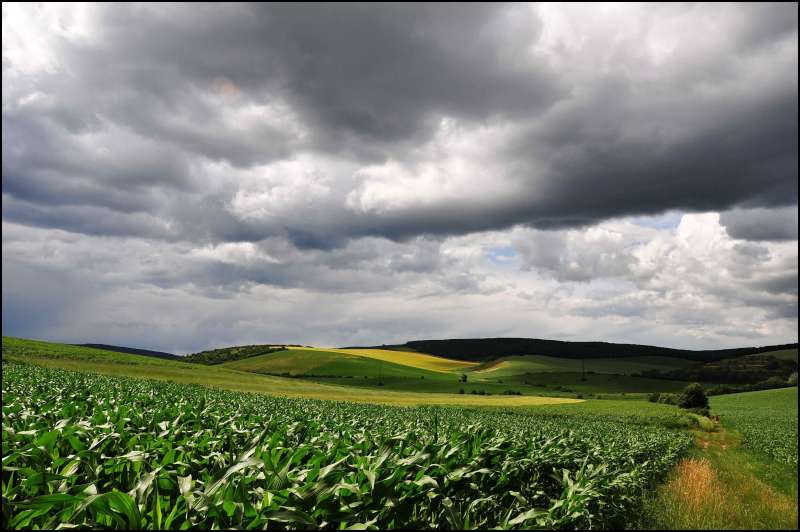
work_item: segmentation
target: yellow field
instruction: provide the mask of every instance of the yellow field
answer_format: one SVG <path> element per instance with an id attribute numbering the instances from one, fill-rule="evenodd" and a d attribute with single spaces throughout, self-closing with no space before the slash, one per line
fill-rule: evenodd
<path id="1" fill-rule="evenodd" d="M 303 350 L 340 353 L 370 358 L 401 365 L 409 366 L 427 370 L 446 373 L 462 371 L 480 364 L 476 362 L 462 361 L 444 358 L 421 353 L 375 349 L 350 349 L 328 348 L 303 348 Z"/>

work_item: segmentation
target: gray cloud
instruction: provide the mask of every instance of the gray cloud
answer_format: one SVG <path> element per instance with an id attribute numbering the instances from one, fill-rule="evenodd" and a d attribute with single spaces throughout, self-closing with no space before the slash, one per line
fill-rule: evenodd
<path id="1" fill-rule="evenodd" d="M 259 340 L 357 343 L 427 336 L 498 334 L 679 343 L 701 347 L 767 337 L 796 338 L 797 257 L 787 250 L 797 238 L 797 4 L 710 4 L 604 7 L 560 5 L 192 5 L 104 5 L 24 7 L 3 6 L 3 223 L 4 306 L 19 310 L 4 322 L 4 330 L 77 335 L 108 331 L 105 342 L 134 340 L 148 329 L 165 350 Z M 685 216 L 679 227 L 640 226 L 628 217 L 666 213 L 721 212 L 718 222 L 707 215 Z M 152 322 L 150 306 L 170 312 L 197 307 L 173 328 Z M 49 312 L 42 306 L 49 283 L 38 278 L 54 280 L 65 290 Z M 80 299 L 85 328 L 63 310 Z M 262 298 L 275 302 L 265 321 L 258 319 Z M 246 332 L 254 327 L 268 327 L 270 339 Z M 337 333 L 308 333 L 310 326 L 339 329 Z M 491 251 L 500 249 L 508 261 L 491 261 Z M 307 318 L 313 323 L 304 329 L 291 322 Z M 715 31 L 697 31 L 713 20 Z"/>
<path id="2" fill-rule="evenodd" d="M 720 222 L 732 238 L 747 240 L 766 241 L 797 240 L 798 236 L 798 210 L 796 206 L 779 209 L 735 209 L 721 213 Z"/>
<path id="3" fill-rule="evenodd" d="M 86 16 L 87 37 L 53 33 L 46 39 L 56 67 L 26 75 L 12 58 L 4 61 L 4 129 L 3 190 L 12 202 L 108 208 L 111 234 L 141 230 L 128 216 L 133 211 L 170 220 L 163 238 L 211 241 L 255 241 L 279 234 L 306 248 L 331 248 L 367 234 L 401 240 L 423 234 L 456 235 L 526 224 L 541 228 L 589 225 L 613 216 L 660 213 L 668 209 L 719 210 L 733 205 L 770 206 L 797 203 L 797 160 L 796 5 L 659 7 L 651 17 L 633 7 L 622 21 L 635 29 L 612 45 L 603 32 L 608 20 L 598 17 L 595 30 L 565 7 L 572 31 L 552 37 L 556 25 L 546 10 L 525 5 L 471 6 L 320 6 L 272 4 L 198 7 L 122 5 L 93 7 Z M 313 168 L 331 183 L 313 203 L 276 205 L 269 217 L 230 209 L 242 189 L 241 172 L 261 173 L 264 166 L 295 159 L 300 152 L 340 160 L 345 166 Z M 490 160 L 475 160 L 466 145 L 459 161 L 464 173 L 453 181 L 464 193 L 442 193 L 439 186 L 452 177 L 438 150 L 425 148 L 441 136 L 443 117 L 467 131 L 504 123 L 506 143 L 489 153 Z M 373 204 L 376 187 L 403 179 L 390 173 L 382 182 L 358 169 L 393 161 L 408 174 L 408 201 Z M 680 34 L 686 24 L 714 15 L 726 40 Z M 47 226 L 48 218 L 12 209 L 6 219 Z M 648 55 L 642 49 L 658 50 L 665 38 L 672 50 Z M 75 220 L 66 224 L 79 231 L 88 224 Z M 431 178 L 421 182 L 419 174 L 427 164 Z M 189 214 L 191 203 L 208 216 Z M 69 217 L 83 218 L 82 210 L 73 208 Z M 348 198 L 355 198 L 364 208 L 354 209 Z M 485 193 L 476 198 L 470 190 L 478 187 Z"/>

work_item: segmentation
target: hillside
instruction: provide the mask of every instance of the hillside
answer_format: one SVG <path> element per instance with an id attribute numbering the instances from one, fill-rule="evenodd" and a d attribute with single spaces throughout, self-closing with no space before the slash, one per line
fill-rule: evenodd
<path id="1" fill-rule="evenodd" d="M 271 353 L 284 350 L 285 346 L 261 345 L 248 345 L 244 346 L 238 346 L 208 350 L 188 355 L 181 358 L 185 362 L 208 365 L 216 365 Z"/>
<path id="2" fill-rule="evenodd" d="M 383 349 L 347 349 L 294 348 L 225 363 L 221 367 L 268 375 L 298 378 L 323 383 L 339 384 L 352 387 L 435 393 L 550 395 L 576 397 L 576 394 L 622 394 L 677 391 L 688 383 L 679 381 L 643 378 L 635 374 L 646 368 L 672 369 L 690 363 L 680 359 L 649 357 L 625 359 L 596 359 L 585 361 L 534 356 L 526 357 L 510 357 L 484 364 L 460 361 L 411 352 L 400 352 Z"/>
<path id="3" fill-rule="evenodd" d="M 341 377 L 346 378 L 402 378 L 420 380 L 421 377 L 434 378 L 438 376 L 437 372 L 407 364 L 401 364 L 366 356 L 341 351 L 298 348 L 284 350 L 224 363 L 222 367 L 263 374 L 325 378 Z"/>
<path id="4" fill-rule="evenodd" d="M 230 390 L 252 392 L 279 396 L 407 406 L 424 405 L 495 406 L 499 407 L 580 404 L 584 402 L 573 398 L 526 396 L 519 397 L 466 395 L 442 393 L 435 394 L 413 391 L 394 391 L 331 385 L 303 380 L 262 375 L 231 369 L 217 365 L 192 364 L 146 356 L 108 351 L 71 345 L 10 337 L 2 337 L 2 363 L 13 363 L 63 369 L 85 373 L 153 379 L 183 384 L 193 384 Z M 664 405 L 647 406 L 647 413 L 670 414 L 668 409 L 656 408 Z M 618 401 L 607 401 L 608 408 L 614 411 L 619 410 Z"/>
<path id="5" fill-rule="evenodd" d="M 473 371 L 487 377 L 501 377 L 529 373 L 569 372 L 588 372 L 608 374 L 632 375 L 649 370 L 656 370 L 667 371 L 677 369 L 692 364 L 684 359 L 660 356 L 646 357 L 576 359 L 536 355 L 517 356 L 505 357 L 486 362 L 474 368 Z"/>
<path id="6" fill-rule="evenodd" d="M 403 346 L 420 352 L 438 356 L 462 360 L 477 361 L 487 361 L 509 356 L 532 355 L 544 355 L 552 357 L 577 359 L 647 357 L 656 356 L 678 358 L 698 362 L 710 362 L 734 357 L 787 349 L 797 349 L 797 343 L 769 346 L 714 350 L 689 350 L 634 344 L 622 344 L 602 342 L 577 342 L 522 338 L 483 338 L 481 339 L 457 339 L 409 341 Z"/>
<path id="7" fill-rule="evenodd" d="M 753 384 L 773 379 L 785 380 L 798 369 L 797 354 L 797 349 L 784 349 L 708 362 L 693 363 L 683 367 L 666 370 L 655 368 L 643 370 L 641 374 L 651 378 L 684 380 L 702 382 L 711 382 L 731 384 Z"/>
<path id="8" fill-rule="evenodd" d="M 108 351 L 140 355 L 154 357 L 169 360 L 182 360 L 183 357 L 169 353 L 144 349 L 104 344 L 99 344 L 88 343 L 84 344 L 75 344 L 76 346 L 93 348 Z"/>

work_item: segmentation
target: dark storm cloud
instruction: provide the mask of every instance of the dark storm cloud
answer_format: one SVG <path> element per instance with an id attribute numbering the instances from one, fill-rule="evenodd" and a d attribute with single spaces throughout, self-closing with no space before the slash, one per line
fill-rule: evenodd
<path id="1" fill-rule="evenodd" d="M 91 280 L 82 275 L 73 273 L 58 266 L 39 265 L 7 259 L 4 255 L 2 273 L 2 328 L 5 334 L 13 334 L 18 336 L 37 337 L 44 331 L 58 326 L 71 315 L 75 315 L 82 307 L 82 303 L 101 293 L 103 289 L 95 280 Z"/>
<path id="2" fill-rule="evenodd" d="M 626 84 L 617 88 L 617 92 L 579 106 L 560 116 L 556 114 L 518 147 L 520 153 L 531 149 L 534 153 L 534 164 L 549 163 L 548 178 L 537 184 L 542 197 L 539 214 L 534 214 L 532 225 L 546 228 L 593 222 L 618 215 L 658 213 L 672 207 L 697 211 L 718 210 L 732 204 L 783 205 L 795 203 L 797 196 L 797 87 L 779 87 L 771 93 L 765 92 L 755 103 L 732 101 L 722 106 L 704 122 L 696 123 L 684 137 L 675 141 L 647 135 L 632 137 L 625 132 L 626 124 L 633 129 L 649 120 L 660 121 L 669 128 L 669 113 L 702 114 L 703 101 L 693 101 L 690 95 L 675 95 L 665 104 L 653 99 L 646 110 L 630 110 L 632 88 Z"/>
<path id="3" fill-rule="evenodd" d="M 4 106 L 3 189 L 9 198 L 43 206 L 71 206 L 74 217 L 81 218 L 77 205 L 164 217 L 183 238 L 238 241 L 284 234 L 303 248 L 331 248 L 351 237 L 374 235 L 403 240 L 419 234 L 460 234 L 521 224 L 544 228 L 586 225 L 615 215 L 656 213 L 672 208 L 691 210 L 721 209 L 732 205 L 767 206 L 793 204 L 797 197 L 797 79 L 766 52 L 797 34 L 797 5 L 739 6 L 740 15 L 729 21 L 729 49 L 689 61 L 682 47 L 654 82 L 621 67 L 643 68 L 629 50 L 615 51 L 621 66 L 586 77 L 556 68 L 543 54 L 528 51 L 540 40 L 545 23 L 525 6 L 322 6 L 271 4 L 255 6 L 196 6 L 192 8 L 118 5 L 99 8 L 92 23 L 96 33 L 90 40 L 53 39 L 61 70 L 25 77 L 4 71 L 4 90 L 26 102 Z M 224 210 L 237 188 L 209 189 L 202 161 L 225 162 L 234 170 L 289 157 L 298 149 L 337 154 L 357 165 L 392 158 L 411 164 L 419 159 L 413 148 L 430 139 L 440 116 L 452 116 L 466 124 L 501 119 L 520 126 L 520 132 L 496 155 L 506 175 L 483 177 L 479 165 L 467 186 L 487 186 L 487 201 L 458 200 L 354 214 L 343 202 L 354 183 L 348 176 L 331 176 L 340 183 L 316 209 L 316 222 L 301 222 L 310 214 L 262 221 L 215 213 L 199 220 L 188 213 L 181 196 Z M 124 234 L 125 216 L 111 215 L 90 232 Z M 517 193 L 508 197 L 492 197 L 492 179 L 512 183 Z M 9 219 L 48 226 L 54 222 L 35 219 L 36 208 L 21 217 L 13 207 Z M 229 114 L 231 105 L 239 111 L 267 106 L 273 116 Z M 87 224 L 64 219 L 64 226 L 79 231 Z M 763 74 L 747 64 L 761 59 Z M 699 87 L 719 87 L 712 98 Z M 134 222 L 126 232 L 135 233 L 141 225 Z"/>
<path id="4" fill-rule="evenodd" d="M 798 240 L 798 210 L 796 206 L 782 209 L 737 209 L 721 213 L 720 222 L 732 238 L 747 240 L 764 241 Z"/>
<path id="5" fill-rule="evenodd" d="M 525 336 L 622 341 L 694 347 L 729 347 L 761 339 L 797 341 L 797 4 L 589 4 L 495 5 L 97 4 L 32 6 L 3 4 L 3 331 L 10 334 L 69 341 L 99 341 L 183 352 L 214 346 L 263 342 L 346 345 L 401 341 L 416 337 Z"/>
<path id="6" fill-rule="evenodd" d="M 276 234 L 290 238 L 298 247 L 325 249 L 343 245 L 349 238 L 370 235 L 402 240 L 422 234 L 454 235 L 525 224 L 541 228 L 580 226 L 621 215 L 659 213 L 668 209 L 719 210 L 734 205 L 769 207 L 797 203 L 797 154 L 796 5 L 735 6 L 719 12 L 725 46 L 692 55 L 690 42 L 679 46 L 661 68 L 636 55 L 637 50 L 589 40 L 589 46 L 607 46 L 613 63 L 586 76 L 580 62 L 592 63 L 594 49 L 541 48 L 547 21 L 527 6 L 216 5 L 193 6 L 119 5 L 98 7 L 93 14 L 91 39 L 51 38 L 60 69 L 23 77 L 4 60 L 4 98 L 3 190 L 10 220 L 92 233 L 157 235 L 131 215 L 158 216 L 170 222 L 162 238 L 221 241 L 256 241 Z M 312 207 L 286 205 L 295 216 L 244 217 L 227 209 L 237 192 L 235 173 L 307 152 L 342 158 L 353 166 L 396 160 L 412 169 L 426 157 L 416 150 L 430 140 L 445 115 L 465 124 L 509 123 L 518 130 L 495 155 L 500 174 L 485 175 L 477 162 L 464 182 L 464 196 L 356 212 L 344 201 L 357 184 L 348 172 L 330 175 L 336 184 Z M 88 229 L 80 207 L 108 209 L 112 213 Z M 207 173 L 208 164 L 227 165 L 230 183 L 225 187 Z M 660 8 L 650 31 L 675 14 L 668 8 Z M 486 188 L 483 202 L 470 197 L 473 187 Z M 494 183 L 506 185 L 513 193 L 493 195 Z M 437 194 L 422 187 L 417 193 L 421 200 Z M 18 201 L 40 206 L 23 213 Z M 206 216 L 193 215 L 188 204 L 199 206 Z"/>

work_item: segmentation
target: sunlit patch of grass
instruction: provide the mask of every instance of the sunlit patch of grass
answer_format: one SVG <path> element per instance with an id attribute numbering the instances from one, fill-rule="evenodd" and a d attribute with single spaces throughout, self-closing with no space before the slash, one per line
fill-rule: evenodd
<path id="1" fill-rule="evenodd" d="M 420 353 L 414 352 L 406 352 L 378 349 L 340 349 L 332 348 L 328 349 L 312 348 L 305 348 L 305 349 L 318 351 L 339 353 L 370 358 L 432 371 L 447 372 L 462 371 L 480 364 L 475 362 L 457 360 Z"/>

